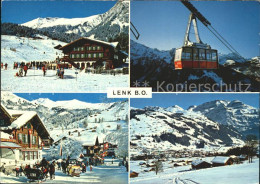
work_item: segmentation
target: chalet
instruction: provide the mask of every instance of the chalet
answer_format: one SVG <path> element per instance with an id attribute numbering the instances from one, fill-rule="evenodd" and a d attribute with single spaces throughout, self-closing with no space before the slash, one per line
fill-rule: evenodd
<path id="1" fill-rule="evenodd" d="M 204 161 L 200 159 L 192 161 L 192 164 L 191 162 L 192 169 L 196 169 L 209 168 L 213 165 L 212 164 L 206 161 Z"/>
<path id="2" fill-rule="evenodd" d="M 88 141 L 84 143 L 83 142 L 83 146 L 82 144 L 84 150 L 83 153 L 84 157 L 94 157 L 95 155 L 99 155 L 101 152 L 101 147 L 99 143 L 98 137 L 97 136 L 95 142 L 93 141 Z"/>
<path id="3" fill-rule="evenodd" d="M 47 148 L 51 145 L 53 141 L 48 132 L 46 128 L 39 117 L 36 112 L 32 111 L 19 111 L 6 109 L 4 105 L 1 104 L 0 115 L 0 132 L 1 136 L 0 155 L 1 159 L 11 159 L 16 161 L 25 161 L 40 160 L 42 157 L 42 149 L 43 147 Z"/>
<path id="4" fill-rule="evenodd" d="M 63 52 L 64 56 L 62 59 L 63 63 L 67 62 L 73 65 L 74 67 L 83 69 L 86 68 L 96 68 L 97 66 L 101 66 L 105 68 L 106 69 L 112 69 L 120 66 L 124 63 L 126 62 L 126 58 L 128 57 L 127 53 L 126 53 L 122 51 L 118 42 L 106 42 L 85 37 L 76 40 L 64 46 L 60 47 L 56 46 Z"/>
<path id="5" fill-rule="evenodd" d="M 107 154 L 105 155 L 110 156 L 115 156 L 115 150 L 117 147 L 117 145 L 116 144 L 112 144 L 107 142 L 106 143 L 102 143 L 101 146 L 102 146 L 104 151 L 106 151 Z"/>
<path id="6" fill-rule="evenodd" d="M 233 159 L 231 157 L 221 156 L 217 156 L 210 162 L 212 162 L 212 166 L 214 167 L 221 166 L 232 165 L 233 163 Z"/>

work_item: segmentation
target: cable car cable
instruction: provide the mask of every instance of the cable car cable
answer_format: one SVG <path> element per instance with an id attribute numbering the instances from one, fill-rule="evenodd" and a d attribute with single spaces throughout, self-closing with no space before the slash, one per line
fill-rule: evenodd
<path id="1" fill-rule="evenodd" d="M 226 43 L 233 49 L 238 56 L 245 60 L 247 60 L 242 56 L 241 56 L 237 50 L 233 47 L 232 46 L 227 40 L 224 39 L 226 38 L 224 38 L 218 33 L 216 29 L 213 28 L 215 27 L 210 26 L 215 32 L 217 34 L 222 38 L 225 42 Z"/>
<path id="2" fill-rule="evenodd" d="M 216 35 L 216 33 L 207 27 L 209 31 L 213 33 L 219 41 L 221 41 L 231 52 L 235 54 L 241 58 L 245 60 L 245 58 L 243 58 L 234 48 L 234 50 L 227 45 L 227 43 L 225 43 L 222 39 L 217 36 L 219 35 Z"/>

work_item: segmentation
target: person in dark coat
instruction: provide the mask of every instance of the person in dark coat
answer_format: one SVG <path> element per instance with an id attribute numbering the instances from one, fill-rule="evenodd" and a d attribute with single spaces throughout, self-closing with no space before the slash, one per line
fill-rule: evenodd
<path id="1" fill-rule="evenodd" d="M 55 161 L 53 161 L 49 166 L 50 179 L 52 179 L 50 180 L 54 179 L 55 171 Z"/>
<path id="2" fill-rule="evenodd" d="M 48 163 L 45 157 L 44 156 L 41 162 L 41 166 L 45 167 L 49 164 Z"/>
<path id="3" fill-rule="evenodd" d="M 127 173 L 129 169 L 128 166 L 128 162 L 127 160 L 125 165 L 126 169 Z"/>
<path id="4" fill-rule="evenodd" d="M 5 70 L 7 70 L 7 68 L 8 64 L 6 62 L 5 64 Z"/>

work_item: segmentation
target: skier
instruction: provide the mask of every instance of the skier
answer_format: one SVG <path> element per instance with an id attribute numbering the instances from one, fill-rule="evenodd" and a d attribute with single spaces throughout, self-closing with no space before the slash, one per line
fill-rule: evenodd
<path id="1" fill-rule="evenodd" d="M 7 70 L 7 68 L 8 64 L 6 62 L 5 64 L 5 70 Z"/>
<path id="2" fill-rule="evenodd" d="M 92 165 L 90 165 L 90 171 L 92 171 Z"/>
<path id="3" fill-rule="evenodd" d="M 18 64 L 19 63 L 15 62 L 15 69 L 18 69 Z"/>
<path id="4" fill-rule="evenodd" d="M 3 63 L 1 61 L 1 69 L 3 69 Z"/>
<path id="5" fill-rule="evenodd" d="M 28 68 L 26 64 L 23 69 L 24 69 L 24 76 L 26 76 Z"/>
<path id="6" fill-rule="evenodd" d="M 46 72 L 46 69 L 44 65 L 43 66 L 42 68 L 43 72 L 43 76 L 45 76 Z"/>

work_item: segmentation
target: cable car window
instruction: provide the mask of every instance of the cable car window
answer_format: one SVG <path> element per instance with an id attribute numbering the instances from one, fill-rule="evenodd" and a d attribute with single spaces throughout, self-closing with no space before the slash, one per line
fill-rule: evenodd
<path id="1" fill-rule="evenodd" d="M 182 56 L 182 60 L 183 59 L 191 60 L 192 58 L 192 49 L 190 48 L 183 48 Z"/>
<path id="2" fill-rule="evenodd" d="M 198 49 L 194 48 L 193 51 L 193 60 L 198 60 Z"/>
<path id="3" fill-rule="evenodd" d="M 199 49 L 199 60 L 205 60 L 205 49 Z"/>
<path id="4" fill-rule="evenodd" d="M 210 50 L 206 50 L 206 59 L 209 61 L 211 61 L 211 54 Z"/>
<path id="5" fill-rule="evenodd" d="M 217 51 L 213 50 L 211 51 L 212 57 L 212 61 L 217 61 Z"/>

